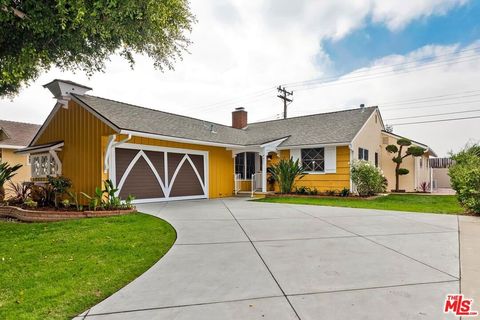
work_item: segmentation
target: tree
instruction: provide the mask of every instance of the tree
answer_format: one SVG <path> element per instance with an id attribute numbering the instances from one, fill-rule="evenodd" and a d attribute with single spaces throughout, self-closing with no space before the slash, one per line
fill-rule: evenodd
<path id="1" fill-rule="evenodd" d="M 188 0 L 113 0 L 109 1 L 95 0 L 79 0 L 75 1 L 53 0 L 38 1 L 32 0 L 0 0 L 0 86 L 0 96 L 15 95 L 23 85 L 37 78 L 41 72 L 49 69 L 52 65 L 64 70 L 82 70 L 88 75 L 104 70 L 106 62 L 112 54 L 118 53 L 127 60 L 132 68 L 134 64 L 134 54 L 145 54 L 153 59 L 155 67 L 161 70 L 165 68 L 172 69 L 174 63 L 186 49 L 190 42 L 186 36 L 195 20 L 190 11 Z"/>
<path id="2" fill-rule="evenodd" d="M 23 166 L 19 164 L 12 166 L 11 166 L 6 162 L 0 162 L 0 202 L 3 202 L 5 197 L 5 190 L 4 186 L 5 182 L 9 180 L 14 176 L 16 175 L 16 171 L 22 167 Z"/>
<path id="3" fill-rule="evenodd" d="M 400 168 L 404 158 L 411 156 L 416 157 L 422 156 L 425 152 L 426 149 L 416 146 L 411 146 L 412 142 L 408 139 L 404 138 L 397 139 L 397 144 L 399 147 L 393 144 L 387 146 L 386 148 L 387 152 L 395 154 L 392 160 L 396 165 L 395 170 L 395 176 L 396 180 L 395 185 L 395 192 L 401 191 L 399 189 L 399 177 L 402 175 L 407 175 L 409 172 L 409 170 L 405 168 Z M 404 155 L 402 152 L 404 147 L 408 147 Z"/>
<path id="4" fill-rule="evenodd" d="M 268 168 L 269 173 L 273 176 L 274 180 L 278 183 L 281 193 L 290 193 L 293 187 L 294 183 L 296 179 L 302 179 L 306 175 L 305 170 L 300 164 L 298 159 L 294 162 L 292 157 L 288 160 L 284 159 L 280 160 L 277 164 L 275 164 Z"/>
<path id="5" fill-rule="evenodd" d="M 469 211 L 475 213 L 480 213 L 480 145 L 476 145 L 468 146 L 463 150 L 456 154 L 452 155 L 453 163 L 449 169 L 449 174 L 452 186 L 452 187 L 456 192 L 457 197 L 461 205 Z"/>

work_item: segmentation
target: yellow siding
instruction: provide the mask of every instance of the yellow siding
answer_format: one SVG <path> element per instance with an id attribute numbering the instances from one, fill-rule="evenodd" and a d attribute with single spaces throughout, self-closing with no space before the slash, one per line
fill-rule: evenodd
<path id="1" fill-rule="evenodd" d="M 79 192 L 93 193 L 95 188 L 101 185 L 103 168 L 102 157 L 102 136 L 107 136 L 114 133 L 112 129 L 76 103 L 70 100 L 68 109 L 60 108 L 39 138 L 36 144 L 43 144 L 56 141 L 64 141 L 65 145 L 59 153 L 59 157 L 62 163 L 62 174 L 72 180 L 74 191 Z"/>
<path id="2" fill-rule="evenodd" d="M 306 175 L 303 179 L 296 181 L 296 186 L 305 186 L 311 188 L 316 188 L 320 192 L 324 192 L 328 190 L 336 190 L 338 191 L 344 188 L 350 188 L 350 151 L 348 146 L 342 146 L 336 148 L 336 173 L 318 174 L 312 174 Z"/>
<path id="3" fill-rule="evenodd" d="M 209 197 L 212 198 L 224 197 L 233 195 L 234 186 L 233 161 L 232 152 L 222 147 L 217 147 L 180 143 L 141 137 L 132 137 L 132 139 L 128 141 L 128 143 L 148 145 L 166 147 L 175 148 L 190 149 L 208 151 L 209 165 Z M 116 139 L 121 140 L 127 137 L 126 136 L 121 135 Z"/>
<path id="4" fill-rule="evenodd" d="M 74 190 L 78 192 L 83 191 L 92 195 L 96 186 L 100 186 L 103 180 L 108 179 L 108 173 L 103 173 L 103 162 L 108 136 L 115 133 L 111 128 L 73 101 L 70 101 L 68 110 L 61 108 L 54 117 L 46 129 L 39 138 L 36 144 L 43 144 L 63 140 L 65 145 L 59 155 L 63 168 L 63 175 L 72 180 Z M 208 151 L 209 155 L 209 198 L 232 196 L 234 187 L 233 174 L 233 160 L 231 152 L 222 147 L 216 147 L 179 143 L 140 137 L 132 137 L 129 143 Z M 117 140 L 123 140 L 126 136 L 118 135 Z"/>
<path id="5" fill-rule="evenodd" d="M 320 192 L 324 192 L 328 190 L 336 190 L 338 191 L 344 188 L 350 188 L 350 150 L 347 146 L 336 147 L 336 173 L 326 174 L 309 174 L 302 178 L 296 181 L 295 186 L 298 187 L 303 186 L 311 188 L 315 188 Z M 268 163 L 269 166 L 276 163 L 281 159 L 287 159 L 291 156 L 289 150 L 282 150 L 279 157 L 274 156 Z M 278 191 L 278 185 L 275 186 L 275 191 Z"/>

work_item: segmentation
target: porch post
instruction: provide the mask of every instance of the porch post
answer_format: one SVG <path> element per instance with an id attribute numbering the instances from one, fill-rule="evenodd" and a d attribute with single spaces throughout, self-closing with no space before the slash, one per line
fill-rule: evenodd
<path id="1" fill-rule="evenodd" d="M 262 192 L 267 192 L 267 157 L 268 153 L 266 150 L 263 152 L 262 161 Z"/>

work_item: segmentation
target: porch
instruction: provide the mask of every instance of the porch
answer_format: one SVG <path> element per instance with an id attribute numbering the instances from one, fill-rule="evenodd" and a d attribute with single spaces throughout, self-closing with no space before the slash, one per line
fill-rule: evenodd
<path id="1" fill-rule="evenodd" d="M 267 171 L 269 165 L 272 160 L 274 161 L 279 158 L 279 152 L 276 147 L 286 139 L 282 139 L 280 140 L 274 141 L 258 147 L 246 148 L 232 149 L 232 155 L 234 158 L 234 189 L 235 195 L 245 195 L 264 194 L 268 192 L 273 192 L 274 188 L 273 184 L 268 182 L 269 175 Z"/>

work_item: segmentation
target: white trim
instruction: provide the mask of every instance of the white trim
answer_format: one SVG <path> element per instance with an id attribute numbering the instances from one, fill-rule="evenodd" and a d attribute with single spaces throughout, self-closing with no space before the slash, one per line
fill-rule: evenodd
<path id="1" fill-rule="evenodd" d="M 332 146 L 348 146 L 349 144 L 349 142 L 345 142 L 341 143 L 334 143 L 320 144 L 300 145 L 288 146 L 282 147 L 278 147 L 277 150 L 282 150 L 299 149 L 303 149 L 316 148 Z"/>
<path id="2" fill-rule="evenodd" d="M 51 150 L 61 151 L 61 149 L 60 148 L 64 146 L 64 142 L 59 142 L 59 143 L 52 145 L 39 148 L 34 148 L 35 146 L 32 147 L 32 149 L 26 150 L 20 150 L 16 151 L 16 153 L 21 154 L 31 154 L 48 152 Z"/>
<path id="3" fill-rule="evenodd" d="M 26 148 L 26 146 L 22 146 L 10 145 L 6 145 L 0 144 L 0 148 L 5 149 L 21 149 Z"/>
<path id="4" fill-rule="evenodd" d="M 229 144 L 213 142 L 183 138 L 168 136 L 157 134 L 140 132 L 136 131 L 129 130 L 125 130 L 121 129 L 120 134 L 130 134 L 135 136 L 142 137 L 151 138 L 160 140 L 177 142 L 184 143 L 200 145 L 213 146 L 225 147 L 230 148 L 235 148 L 242 147 L 241 145 Z"/>
<path id="5" fill-rule="evenodd" d="M 50 151 L 49 149 L 49 153 L 53 158 L 57 165 L 56 176 L 61 176 L 62 174 L 62 164 L 55 150 L 51 149 Z"/>
<path id="6" fill-rule="evenodd" d="M 175 201 L 186 200 L 206 199 L 208 199 L 208 197 L 204 195 L 197 195 L 193 196 L 184 196 L 165 198 L 155 198 L 141 199 L 137 199 L 131 202 L 134 204 L 150 203 L 157 202 Z"/>
<path id="7" fill-rule="evenodd" d="M 50 123 L 58 111 L 62 107 L 62 103 L 57 102 L 49 115 L 33 139 L 28 146 L 33 146 L 38 140 Z M 120 129 L 103 117 L 96 112 L 90 107 L 88 105 L 81 101 L 73 95 L 71 95 L 72 100 L 73 100 L 79 105 L 90 113 L 118 133 Z"/>
<path id="8" fill-rule="evenodd" d="M 116 137 L 116 135 L 114 134 L 109 136 L 109 141 L 108 141 L 105 153 L 104 162 L 104 173 L 107 173 L 109 168 L 111 153 L 112 148 L 114 144 Z"/>
<path id="9" fill-rule="evenodd" d="M 113 145 L 110 161 L 110 165 L 109 176 L 113 183 L 116 184 L 116 166 L 115 161 L 117 148 L 137 150 L 139 151 L 132 160 L 125 171 L 120 181 L 117 186 L 119 194 L 123 186 L 126 179 L 140 157 L 144 158 L 153 172 L 164 194 L 164 198 L 140 199 L 133 202 L 136 203 L 141 203 L 176 200 L 197 199 L 202 199 L 209 198 L 208 179 L 208 151 L 189 149 L 172 148 L 129 143 L 119 143 Z M 175 197 L 170 197 L 171 190 L 179 171 L 187 160 L 189 162 L 195 173 L 204 193 L 203 195 L 199 195 Z M 163 182 L 153 164 L 144 151 L 149 151 L 164 152 L 164 168 L 165 180 Z M 177 166 L 171 180 L 169 182 L 168 173 L 168 153 L 178 153 L 185 154 L 184 156 Z M 203 181 L 195 165 L 189 155 L 190 154 L 203 156 L 203 165 L 204 177 Z"/>

